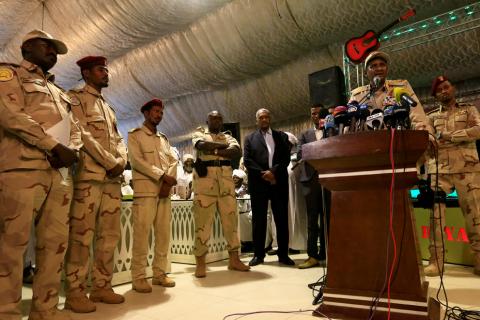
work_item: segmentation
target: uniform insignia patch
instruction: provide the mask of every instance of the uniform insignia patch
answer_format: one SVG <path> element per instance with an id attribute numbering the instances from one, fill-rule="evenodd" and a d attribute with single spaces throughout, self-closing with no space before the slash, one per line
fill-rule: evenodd
<path id="1" fill-rule="evenodd" d="M 0 81 L 3 82 L 9 81 L 13 79 L 14 74 L 12 70 L 10 68 L 0 67 Z"/>

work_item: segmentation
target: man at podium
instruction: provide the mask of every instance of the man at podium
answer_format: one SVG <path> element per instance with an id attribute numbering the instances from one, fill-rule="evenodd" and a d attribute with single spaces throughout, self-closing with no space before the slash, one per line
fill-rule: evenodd
<path id="1" fill-rule="evenodd" d="M 389 68 L 390 58 L 387 54 L 381 51 L 374 51 L 367 56 L 364 63 L 366 74 L 370 84 L 356 88 L 351 93 L 350 102 L 356 101 L 361 104 L 364 103 L 368 105 L 371 110 L 378 109 L 382 110 L 389 105 L 396 104 L 394 93 L 395 88 L 403 89 L 407 95 L 416 102 L 416 106 L 411 108 L 410 113 L 410 118 L 413 128 L 417 130 L 427 130 L 433 132 L 429 124 L 422 105 L 415 94 L 411 86 L 407 80 L 387 80 Z"/>

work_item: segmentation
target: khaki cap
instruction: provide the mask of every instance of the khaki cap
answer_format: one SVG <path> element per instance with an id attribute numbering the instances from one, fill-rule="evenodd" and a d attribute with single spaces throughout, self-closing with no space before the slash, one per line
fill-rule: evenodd
<path id="1" fill-rule="evenodd" d="M 29 40 L 34 39 L 44 39 L 51 42 L 54 46 L 57 52 L 57 54 L 65 54 L 69 51 L 68 50 L 67 46 L 62 41 L 55 39 L 48 33 L 42 30 L 36 29 L 32 31 L 31 31 L 25 35 L 22 41 L 22 45 Z"/>
<path id="2" fill-rule="evenodd" d="M 390 60 L 390 57 L 385 53 L 381 51 L 374 51 L 370 53 L 365 60 L 364 66 L 367 68 L 370 61 L 374 59 L 379 58 L 383 60 L 388 64 Z"/>

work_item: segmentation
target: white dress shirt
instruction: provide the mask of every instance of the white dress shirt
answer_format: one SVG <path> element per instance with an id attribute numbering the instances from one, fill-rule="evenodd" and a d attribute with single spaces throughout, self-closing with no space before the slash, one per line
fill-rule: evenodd
<path id="1" fill-rule="evenodd" d="M 316 137 L 316 141 L 318 141 L 322 139 L 323 137 L 323 129 L 317 129 L 315 126 L 314 128 L 315 135 Z"/>
<path id="2" fill-rule="evenodd" d="M 266 132 L 262 131 L 261 131 L 266 143 L 268 152 L 268 160 L 269 168 L 272 168 L 273 164 L 273 157 L 275 149 L 275 143 L 273 139 L 271 127 Z"/>

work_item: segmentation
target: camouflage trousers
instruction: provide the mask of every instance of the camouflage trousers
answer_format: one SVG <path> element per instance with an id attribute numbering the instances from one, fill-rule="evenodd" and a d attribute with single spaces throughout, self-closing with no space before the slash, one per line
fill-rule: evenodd
<path id="1" fill-rule="evenodd" d="M 170 248 L 170 230 L 171 208 L 171 202 L 170 198 L 147 197 L 134 197 L 132 213 L 133 215 L 133 236 L 132 265 L 131 270 L 132 280 L 144 279 L 146 276 L 147 258 L 149 249 L 149 239 L 150 231 L 153 224 L 154 234 L 154 256 L 152 266 L 154 277 L 159 277 L 167 271 L 168 265 L 168 256 Z"/>
<path id="2" fill-rule="evenodd" d="M 23 256 L 29 241 L 32 221 L 35 225 L 36 245 L 36 270 L 33 281 L 33 293 L 31 309 L 37 311 L 45 311 L 55 307 L 59 300 L 58 295 L 61 282 L 61 274 L 63 267 L 63 261 L 68 242 L 68 216 L 73 190 L 71 177 L 64 180 L 57 170 L 18 170 L 0 173 L 0 320 L 21 319 L 20 303 L 22 294 Z"/>
<path id="3" fill-rule="evenodd" d="M 227 247 L 229 252 L 238 251 L 240 246 L 238 230 L 238 220 L 236 199 L 234 195 L 214 196 L 209 195 L 195 194 L 194 197 L 193 207 L 195 224 L 195 239 L 194 250 L 193 252 L 195 256 L 202 256 L 208 252 L 208 244 L 212 231 L 212 227 L 215 213 L 218 211 L 221 220 L 224 236 L 227 242 Z"/>
<path id="4" fill-rule="evenodd" d="M 90 247 L 94 241 L 93 249 L 92 279 L 92 285 L 94 289 L 111 288 L 114 264 L 114 252 L 120 237 L 120 212 L 121 196 L 119 183 L 92 181 L 81 181 L 75 183 L 74 192 L 70 216 L 70 227 L 69 246 L 66 257 L 65 269 L 66 277 L 66 296 L 73 297 L 86 294 L 90 259 Z"/>
<path id="5" fill-rule="evenodd" d="M 438 174 L 438 185 L 441 190 L 448 194 L 455 188 L 458 195 L 459 204 L 463 213 L 468 237 L 470 241 L 471 247 L 474 253 L 480 253 L 480 173 L 472 173 Z M 445 227 L 445 204 L 435 204 L 432 218 L 431 216 L 430 248 L 431 256 L 436 252 L 441 257 L 443 254 L 442 230 L 440 226 Z M 432 174 L 432 189 L 435 189 L 436 181 L 436 177 Z"/>

